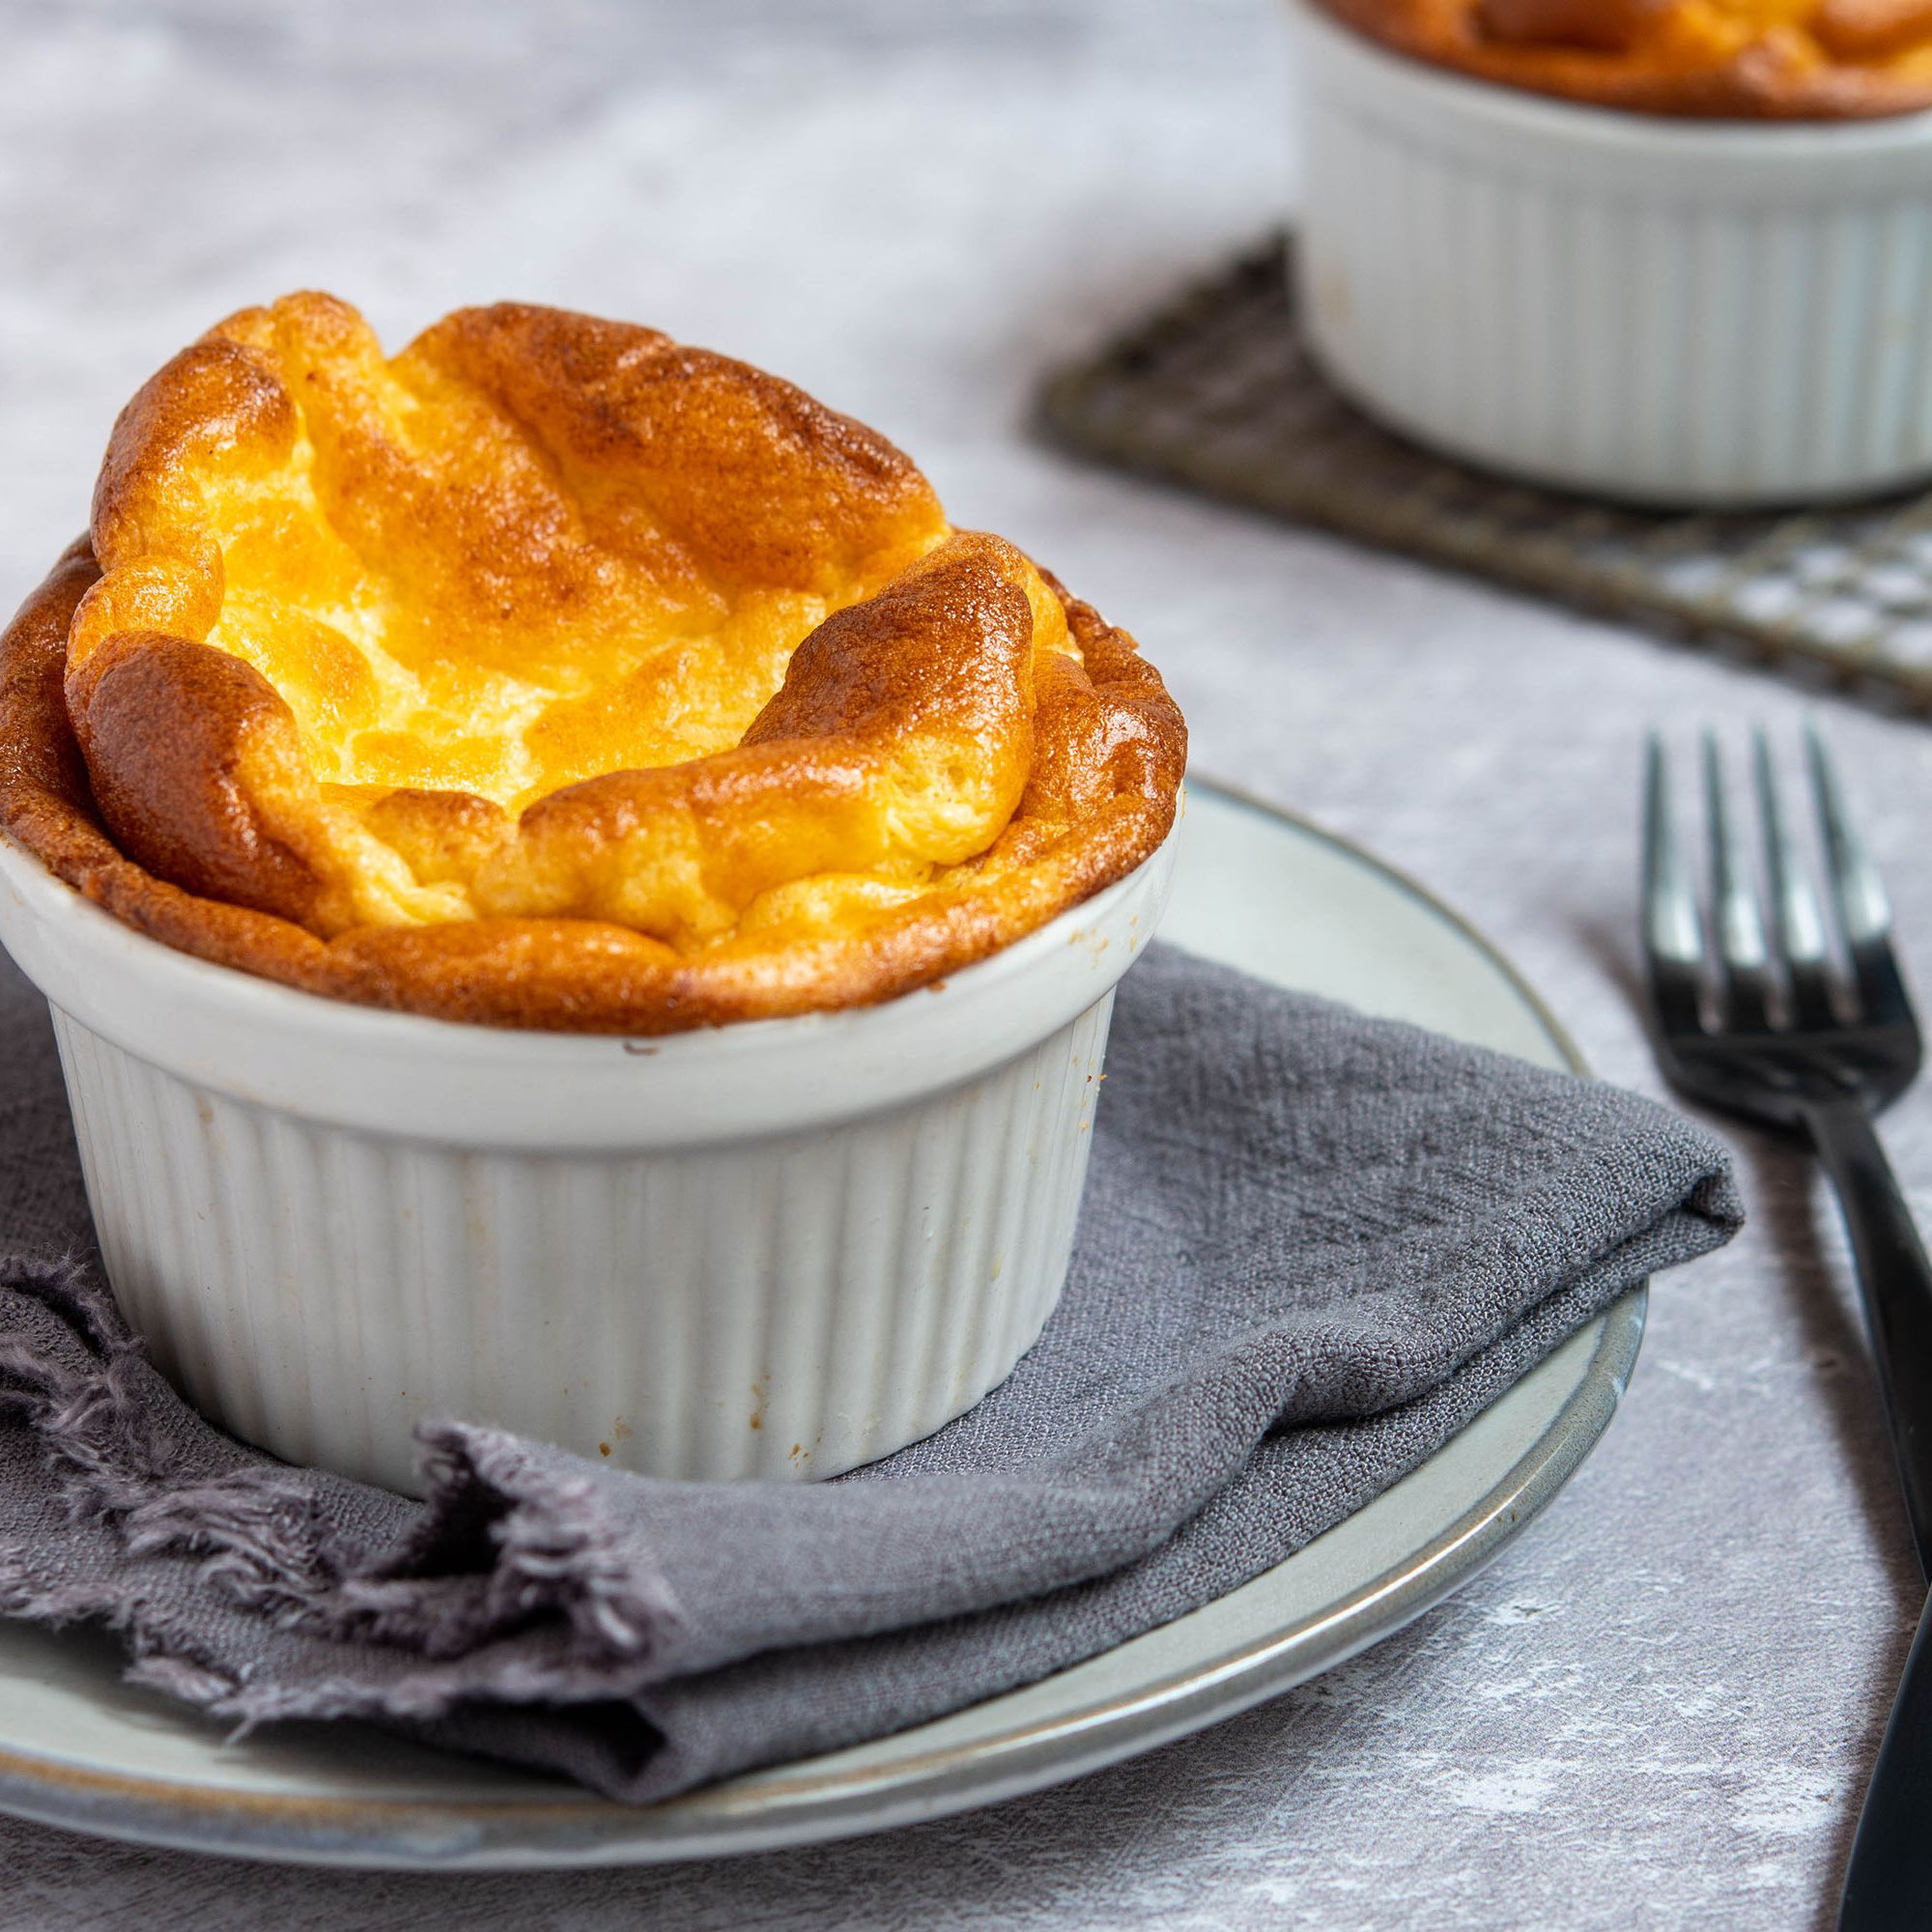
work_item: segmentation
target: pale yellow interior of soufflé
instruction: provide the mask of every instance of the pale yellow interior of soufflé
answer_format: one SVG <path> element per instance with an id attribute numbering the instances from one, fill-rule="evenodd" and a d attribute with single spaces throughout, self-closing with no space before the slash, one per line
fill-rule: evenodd
<path id="1" fill-rule="evenodd" d="M 96 649 L 142 629 L 197 639 L 257 670 L 287 707 L 293 731 L 257 730 L 246 742 L 248 783 L 269 827 L 324 884 L 300 921 L 324 936 L 355 926 L 500 915 L 612 920 L 683 950 L 775 920 L 815 926 L 920 895 L 992 848 L 1017 807 L 1031 768 L 1033 713 L 1057 659 L 1074 676 L 1082 660 L 1060 599 L 1024 555 L 996 538 L 953 533 L 924 479 L 887 443 L 755 374 L 635 329 L 621 343 L 564 341 L 546 368 L 528 350 L 534 312 L 465 311 L 389 360 L 355 312 L 326 297 L 300 297 L 231 319 L 201 347 L 270 371 L 252 390 L 231 365 L 176 384 L 173 416 L 137 444 L 120 494 L 103 485 L 94 542 L 104 576 L 75 615 L 68 663 L 84 713 Z M 752 472 L 788 502 L 726 508 Z M 809 663 L 799 648 L 838 612 L 853 620 Z M 1021 662 L 994 635 L 1017 613 L 1030 635 Z M 197 420 L 178 400 L 197 381 L 220 396 Z M 614 778 L 607 796 L 570 790 Z"/>

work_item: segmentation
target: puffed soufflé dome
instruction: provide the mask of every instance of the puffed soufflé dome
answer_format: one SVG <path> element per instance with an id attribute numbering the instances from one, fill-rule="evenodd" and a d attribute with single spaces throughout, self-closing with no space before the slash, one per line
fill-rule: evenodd
<path id="1" fill-rule="evenodd" d="M 303 293 L 232 317 L 168 363 L 122 412 L 98 481 L 90 529 L 21 610 L 0 646 L 0 821 L 57 873 L 122 919 L 177 948 L 329 995 L 489 1024 L 645 1033 L 868 1003 L 919 986 L 1007 945 L 1140 865 L 1171 830 L 1186 746 L 1179 713 L 1134 644 L 998 536 L 952 530 L 922 473 L 887 440 L 769 375 L 642 327 L 515 303 L 455 312 L 389 360 L 360 315 L 330 296 Z"/>
<path id="2" fill-rule="evenodd" d="M 1611 107 L 1686 116 L 1806 119 L 1880 116 L 1932 108 L 1932 0 L 1320 0 L 1326 10 L 1369 36 L 1411 55 L 1497 82 Z"/>

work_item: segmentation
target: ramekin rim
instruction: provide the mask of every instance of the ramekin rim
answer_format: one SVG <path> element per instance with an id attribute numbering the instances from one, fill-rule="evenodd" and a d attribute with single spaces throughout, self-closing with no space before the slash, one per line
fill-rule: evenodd
<path id="1" fill-rule="evenodd" d="M 363 1044 L 443 1041 L 457 1054 L 467 1045 L 497 1057 L 525 1053 L 532 1060 L 608 1053 L 612 1045 L 668 1058 L 723 1048 L 735 1054 L 816 1037 L 834 1042 L 919 1001 L 952 1003 L 1052 956 L 1174 851 L 1186 802 L 1183 780 L 1173 825 L 1159 845 L 1128 872 L 996 952 L 924 985 L 869 1005 L 700 1027 L 656 1035 L 497 1027 L 377 1007 L 312 992 L 184 952 L 120 920 L 55 874 L 30 850 L 0 828 L 0 888 L 25 875 L 23 895 L 43 894 L 46 911 L 27 903 L 30 916 L 65 919 L 83 944 L 127 945 L 163 977 L 251 1008 L 257 1016 L 284 1012 L 307 1031 L 339 1023 L 347 1039 L 363 1029 Z"/>

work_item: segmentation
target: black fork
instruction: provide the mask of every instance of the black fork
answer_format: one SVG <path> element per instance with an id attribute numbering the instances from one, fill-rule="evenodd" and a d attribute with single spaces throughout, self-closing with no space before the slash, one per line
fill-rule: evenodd
<path id="1" fill-rule="evenodd" d="M 1807 730 L 1806 753 L 1837 946 L 1795 838 L 1765 734 L 1756 733 L 1752 755 L 1771 917 L 1765 918 L 1747 843 L 1727 800 L 1722 755 L 1715 735 L 1706 733 L 1702 753 L 1711 882 L 1710 919 L 1704 917 L 1674 828 L 1668 758 L 1653 734 L 1647 759 L 1643 932 L 1661 1067 L 1673 1085 L 1692 1099 L 1809 1138 L 1839 1193 L 1920 1570 L 1932 1577 L 1932 1267 L 1874 1127 L 1874 1117 L 1909 1087 L 1922 1063 L 1921 1037 L 1891 942 L 1889 906 L 1876 869 L 1850 819 L 1838 775 L 1821 737 Z M 1861 1814 L 1839 1911 L 1842 1932 L 1932 1927 L 1932 1603 L 1920 1621 Z"/>

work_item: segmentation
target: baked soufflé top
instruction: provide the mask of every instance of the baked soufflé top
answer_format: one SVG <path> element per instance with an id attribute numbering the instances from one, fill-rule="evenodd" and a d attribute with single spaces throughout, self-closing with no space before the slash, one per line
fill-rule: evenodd
<path id="1" fill-rule="evenodd" d="M 121 412 L 97 484 L 89 536 L 63 555 L 0 643 L 0 821 L 62 878 L 132 926 L 189 952 L 330 996 L 492 1025 L 646 1034 L 871 1003 L 922 985 L 1007 946 L 1139 866 L 1171 830 L 1186 751 L 1182 719 L 1137 645 L 999 536 L 952 529 L 923 475 L 887 440 L 770 375 L 643 327 L 517 303 L 454 312 L 390 360 L 355 309 L 313 292 L 234 315 L 165 365 Z"/>

